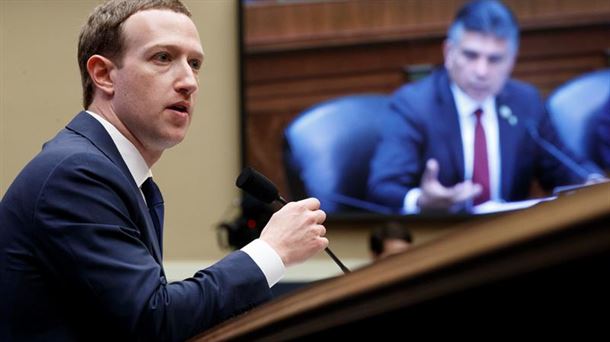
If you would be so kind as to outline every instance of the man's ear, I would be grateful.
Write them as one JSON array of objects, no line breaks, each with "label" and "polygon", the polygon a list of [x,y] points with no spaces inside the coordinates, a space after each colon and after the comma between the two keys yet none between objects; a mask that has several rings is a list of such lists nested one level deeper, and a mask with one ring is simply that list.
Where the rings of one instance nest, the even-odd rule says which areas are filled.
[{"label": "man's ear", "polygon": [[98,55],[93,55],[88,59],[87,64],[87,70],[95,88],[102,92],[108,96],[112,96],[114,93],[114,82],[111,77],[111,72],[115,67],[114,63],[109,59],[105,57]]}]

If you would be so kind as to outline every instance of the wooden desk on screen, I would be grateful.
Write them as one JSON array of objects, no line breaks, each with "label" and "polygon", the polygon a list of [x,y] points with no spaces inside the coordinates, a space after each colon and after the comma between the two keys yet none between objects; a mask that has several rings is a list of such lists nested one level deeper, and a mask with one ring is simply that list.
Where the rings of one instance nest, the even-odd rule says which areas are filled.
[{"label": "wooden desk on screen", "polygon": [[224,323],[196,337],[194,341],[241,340],[291,340],[297,338],[335,337],[370,336],[372,330],[392,336],[416,333],[418,329],[429,337],[439,331],[422,331],[432,322],[443,329],[450,327],[467,330],[469,335],[482,327],[504,329],[513,333],[527,324],[543,330],[546,319],[551,321],[550,332],[578,327],[577,322],[587,321],[588,329],[602,328],[603,322],[598,326],[595,312],[607,312],[610,295],[610,281],[606,279],[610,263],[610,183],[604,183],[520,211],[463,227],[437,240],[343,276],[321,282],[269,303]]}]

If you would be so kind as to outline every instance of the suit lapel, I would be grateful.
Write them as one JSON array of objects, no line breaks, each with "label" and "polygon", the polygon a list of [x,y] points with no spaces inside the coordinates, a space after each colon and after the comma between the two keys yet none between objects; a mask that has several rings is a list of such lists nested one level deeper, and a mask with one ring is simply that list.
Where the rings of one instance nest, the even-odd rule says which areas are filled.
[{"label": "suit lapel", "polygon": [[[502,91],[496,98],[496,112],[498,116],[497,120],[499,129],[500,157],[500,177],[501,183],[500,198],[508,198],[509,194],[508,190],[513,188],[514,175],[513,168],[516,164],[516,158],[517,148],[515,148],[518,136],[515,132],[518,121],[511,123],[507,117],[509,112],[513,116],[518,117],[517,113],[513,112],[514,108],[510,105],[510,98],[506,92]],[[503,112],[507,114],[502,115]]]},{"label": "suit lapel", "polygon": [[130,184],[130,190],[136,194],[138,208],[146,222],[145,227],[138,227],[148,238],[144,242],[157,262],[161,265],[162,261],[160,242],[146,204],[142,196],[139,188],[135,182],[132,175],[120,154],[111,137],[100,123],[94,118],[86,112],[81,112],[65,127],[73,131],[89,140],[95,146],[115,164],[118,166]]},{"label": "suit lapel", "polygon": [[451,157],[452,169],[457,171],[457,181],[464,181],[464,165],[463,148],[459,118],[454,100],[450,88],[449,79],[445,68],[438,72],[435,82],[437,82],[435,89],[437,89],[437,101],[439,109],[435,114],[439,116],[435,123],[442,133],[441,137],[448,137],[445,140]]}]

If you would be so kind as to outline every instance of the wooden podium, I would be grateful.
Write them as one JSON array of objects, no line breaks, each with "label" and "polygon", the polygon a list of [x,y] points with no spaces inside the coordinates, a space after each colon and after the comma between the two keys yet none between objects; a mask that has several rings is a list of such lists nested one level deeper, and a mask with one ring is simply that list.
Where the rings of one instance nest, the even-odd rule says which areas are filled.
[{"label": "wooden podium", "polygon": [[610,300],[610,203],[610,182],[585,188],[524,210],[500,216],[475,225],[461,224],[456,231],[436,240],[346,275],[316,283],[225,322],[195,337],[193,341],[248,340],[284,340],[364,336],[398,336],[403,339],[419,332],[427,335],[475,333],[491,328],[496,332],[515,332],[530,329],[558,334],[566,330],[585,329],[590,332],[605,327]]}]

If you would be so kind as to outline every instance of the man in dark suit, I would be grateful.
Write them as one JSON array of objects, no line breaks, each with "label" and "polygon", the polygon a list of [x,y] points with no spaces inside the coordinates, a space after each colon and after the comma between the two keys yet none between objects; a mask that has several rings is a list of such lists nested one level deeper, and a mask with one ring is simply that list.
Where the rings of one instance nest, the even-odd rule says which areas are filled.
[{"label": "man in dark suit", "polygon": [[282,277],[285,267],[305,260],[328,246],[323,223],[325,216],[316,199],[308,199],[287,205],[273,216],[258,239],[184,281],[168,283],[162,265],[163,200],[151,177],[150,169],[166,150],[182,141],[191,121],[198,88],[198,72],[204,57],[197,31],[188,11],[178,0],[112,0],[96,8],[80,33],[78,53],[84,92],[84,108],[21,172],[7,191],[0,206],[0,341],[183,340],[219,322],[270,299],[270,287]]},{"label": "man in dark suit", "polygon": [[[526,199],[532,180],[537,177],[543,187],[548,189],[557,185],[579,183],[583,180],[538,146],[528,133],[527,126],[533,126],[541,136],[556,146],[561,146],[546,116],[540,96],[534,87],[509,78],[518,50],[518,26],[512,13],[501,2],[484,0],[468,3],[460,10],[448,31],[448,37],[444,46],[444,68],[437,70],[421,81],[403,86],[395,92],[391,100],[390,122],[387,126],[372,163],[368,187],[368,199],[407,213],[413,213],[430,209],[448,211],[462,210],[466,205],[483,203],[490,200],[511,201]],[[591,173],[600,171],[592,168]]]}]

